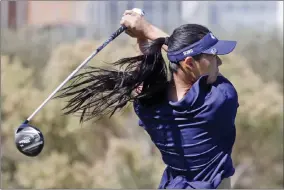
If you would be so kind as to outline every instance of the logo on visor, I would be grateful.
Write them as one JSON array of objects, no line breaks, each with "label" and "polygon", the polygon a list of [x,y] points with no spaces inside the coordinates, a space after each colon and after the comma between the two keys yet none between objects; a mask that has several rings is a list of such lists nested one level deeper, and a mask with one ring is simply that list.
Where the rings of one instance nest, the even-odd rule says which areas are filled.
[{"label": "logo on visor", "polygon": [[217,54],[217,49],[216,48],[212,48],[211,51],[212,54],[215,55]]},{"label": "logo on visor", "polygon": [[212,39],[216,39],[216,38],[211,32],[210,35]]},{"label": "logo on visor", "polygon": [[188,50],[182,53],[185,55],[191,54],[193,51],[191,48],[190,50]]}]

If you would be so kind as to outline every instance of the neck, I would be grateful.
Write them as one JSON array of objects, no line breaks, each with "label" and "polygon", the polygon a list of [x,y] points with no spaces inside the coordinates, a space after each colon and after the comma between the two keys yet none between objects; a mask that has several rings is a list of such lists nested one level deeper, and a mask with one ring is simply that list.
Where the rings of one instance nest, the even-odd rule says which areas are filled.
[{"label": "neck", "polygon": [[178,76],[178,74],[174,73],[173,75],[173,79],[170,84],[169,95],[171,101],[178,101],[182,99],[187,92],[188,92],[192,85],[191,80],[189,80],[184,77]]}]

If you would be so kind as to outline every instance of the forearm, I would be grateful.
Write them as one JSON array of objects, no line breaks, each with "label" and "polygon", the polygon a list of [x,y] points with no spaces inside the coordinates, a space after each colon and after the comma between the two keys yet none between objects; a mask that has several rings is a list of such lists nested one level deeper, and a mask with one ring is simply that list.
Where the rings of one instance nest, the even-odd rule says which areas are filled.
[{"label": "forearm", "polygon": [[[151,40],[154,40],[161,37],[169,37],[169,35],[157,27],[153,25],[150,25],[149,30],[147,34],[147,38]],[[166,52],[168,50],[168,46],[167,45],[163,45],[162,49],[163,48]]]},{"label": "forearm", "polygon": [[[138,42],[139,47],[142,47],[144,43],[148,41],[149,40],[153,41],[154,40],[161,37],[168,37],[169,35],[157,27],[153,25],[149,24],[146,29],[145,33],[145,37],[141,39],[137,39],[137,44]],[[166,51],[168,50],[168,46],[164,44],[162,48]]]},{"label": "forearm", "polygon": [[151,24],[149,24],[147,28],[145,34],[147,39],[148,38],[150,40],[154,40],[160,37],[168,37],[169,35],[157,27]]}]

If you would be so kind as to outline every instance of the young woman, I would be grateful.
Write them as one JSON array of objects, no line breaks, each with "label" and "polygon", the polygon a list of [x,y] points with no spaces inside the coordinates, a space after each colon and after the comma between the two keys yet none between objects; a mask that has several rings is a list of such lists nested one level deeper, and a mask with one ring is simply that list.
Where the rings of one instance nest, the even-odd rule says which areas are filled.
[{"label": "young woman", "polygon": [[[148,22],[141,16],[131,11],[126,11],[120,23],[128,27],[127,34],[137,39],[142,55],[121,59],[113,64],[122,68],[115,70],[110,70],[92,67],[87,71],[78,75],[73,78],[74,82],[64,89],[59,97],[72,97],[65,108],[67,114],[81,112],[81,121],[87,120],[108,114],[112,115],[117,109],[122,109],[129,101],[133,102],[135,112],[139,118],[139,125],[145,129],[161,153],[163,161],[167,166],[162,177],[159,189],[170,188],[187,189],[196,188],[200,189],[231,188],[229,179],[234,173],[234,169],[231,154],[235,139],[235,121],[238,105],[238,98],[236,90],[229,80],[220,74],[218,68],[222,63],[218,56],[230,53],[236,47],[236,42],[219,40],[206,27],[195,24],[187,24],[176,28],[170,36]],[[162,55],[162,48],[167,51],[167,56],[170,62],[168,70]]]}]

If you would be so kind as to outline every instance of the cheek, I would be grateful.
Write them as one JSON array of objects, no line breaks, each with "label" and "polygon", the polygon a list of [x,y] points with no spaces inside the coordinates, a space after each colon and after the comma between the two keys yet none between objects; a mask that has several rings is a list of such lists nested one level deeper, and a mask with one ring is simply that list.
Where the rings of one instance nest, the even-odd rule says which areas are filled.
[{"label": "cheek", "polygon": [[211,68],[210,62],[208,60],[204,59],[202,59],[199,63],[199,68],[198,68],[201,74],[205,74],[209,72],[210,72]]}]

